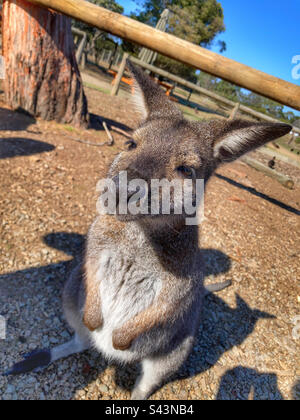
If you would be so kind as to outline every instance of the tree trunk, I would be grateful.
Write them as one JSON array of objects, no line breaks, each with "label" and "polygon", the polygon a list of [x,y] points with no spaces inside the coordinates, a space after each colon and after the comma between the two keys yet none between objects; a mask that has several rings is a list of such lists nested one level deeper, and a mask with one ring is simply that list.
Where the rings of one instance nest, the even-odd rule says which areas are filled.
[{"label": "tree trunk", "polygon": [[13,109],[22,109],[34,116],[47,120],[54,120],[60,123],[72,124],[78,127],[86,127],[88,123],[87,101],[84,92],[81,78],[75,56],[74,44],[71,29],[71,20],[64,16],[31,4],[24,0],[4,0],[3,9],[3,52],[6,68],[6,77],[4,84],[6,102]]}]

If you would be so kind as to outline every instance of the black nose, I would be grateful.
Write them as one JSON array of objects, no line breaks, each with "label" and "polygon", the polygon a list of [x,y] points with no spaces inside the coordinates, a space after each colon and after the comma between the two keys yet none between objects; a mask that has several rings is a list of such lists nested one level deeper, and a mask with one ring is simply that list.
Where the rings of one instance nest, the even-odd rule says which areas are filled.
[{"label": "black nose", "polygon": [[[141,190],[141,188],[139,187],[130,187],[129,182],[130,184],[130,179],[128,179],[126,184],[122,179],[120,179],[120,174],[113,176],[112,181],[115,183],[116,187],[117,200],[119,201],[122,194],[127,194],[127,202],[129,201],[131,197],[132,197]],[[144,192],[144,188],[143,190],[142,188],[143,194]]]},{"label": "black nose", "polygon": [[112,180],[116,185],[118,189],[119,187],[119,175],[115,175],[112,179]]}]

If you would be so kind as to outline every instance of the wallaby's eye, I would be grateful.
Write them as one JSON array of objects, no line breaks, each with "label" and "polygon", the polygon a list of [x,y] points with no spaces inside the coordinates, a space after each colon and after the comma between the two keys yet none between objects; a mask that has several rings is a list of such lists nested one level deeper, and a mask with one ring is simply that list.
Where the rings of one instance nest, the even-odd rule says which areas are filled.
[{"label": "wallaby's eye", "polygon": [[177,171],[187,178],[194,178],[196,174],[195,171],[195,169],[190,167],[185,166],[181,166],[177,168]]},{"label": "wallaby's eye", "polygon": [[130,140],[125,142],[125,144],[128,148],[129,152],[131,150],[133,150],[137,148],[137,143],[132,139]]}]

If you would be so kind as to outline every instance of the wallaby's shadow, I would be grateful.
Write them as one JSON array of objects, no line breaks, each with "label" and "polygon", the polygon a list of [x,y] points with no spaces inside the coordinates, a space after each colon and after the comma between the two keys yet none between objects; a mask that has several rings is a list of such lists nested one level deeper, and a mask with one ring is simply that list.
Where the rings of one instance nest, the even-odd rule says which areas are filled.
[{"label": "wallaby's shadow", "polygon": [[292,396],[294,400],[296,400],[300,401],[300,379],[298,379],[294,385],[292,389]]},{"label": "wallaby's shadow", "polygon": [[[59,232],[45,236],[44,241],[48,246],[57,249],[74,258],[68,261],[64,261],[46,266],[33,268],[0,276],[0,314],[8,319],[7,333],[8,337],[7,341],[0,343],[1,352],[8,355],[16,342],[27,353],[30,349],[30,335],[27,330],[33,331],[42,349],[54,340],[54,345],[61,344],[68,340],[72,333],[68,328],[63,318],[61,307],[61,294],[64,283],[69,273],[82,254],[84,247],[85,238],[80,234]],[[258,319],[271,317],[271,315],[250,309],[248,305],[237,295],[237,309],[232,309],[219,297],[212,294],[206,297],[203,320],[200,327],[192,353],[174,379],[190,377],[202,372],[214,365],[224,352],[241,343],[251,334]],[[90,383],[95,381],[108,365],[104,358],[95,351],[89,351],[83,354],[71,356],[67,365],[57,362],[49,367],[45,372],[28,374],[36,380],[41,388],[47,387],[52,398],[65,399],[74,396],[75,392],[83,389]],[[204,272],[205,276],[221,274],[227,272],[231,267],[230,259],[220,251],[213,249],[202,249],[202,258],[206,263]],[[129,391],[132,387],[138,374],[139,366],[130,366],[123,367],[115,366],[115,381],[119,387]],[[62,365],[67,366],[72,366],[72,372],[66,367],[63,374],[68,376],[68,387],[62,396],[62,390],[57,387],[57,378],[61,377],[60,369]],[[16,318],[11,312],[12,308],[23,306],[22,316]],[[22,380],[18,377],[7,379],[17,387]],[[49,312],[53,314],[47,321],[47,328],[42,320],[44,314]],[[8,368],[12,360],[0,368],[2,372]],[[56,378],[52,383],[48,378]]]},{"label": "wallaby's shadow", "polygon": [[[51,347],[64,343],[70,339],[73,333],[66,324],[62,311],[62,292],[63,286],[71,270],[79,260],[83,252],[85,239],[81,234],[60,232],[45,236],[44,241],[48,246],[57,249],[74,258],[69,260],[43,266],[30,268],[6,274],[0,275],[0,319],[6,319],[6,340],[0,340],[0,375],[16,362],[22,359],[22,355],[31,351],[35,348],[44,348]],[[102,371],[106,369],[107,363],[96,351],[89,351],[82,354],[72,356],[67,359],[67,364],[57,362],[40,372],[32,372],[25,375],[8,377],[6,381],[22,393],[22,399],[37,399],[34,388],[24,396],[25,383],[38,383],[38,394],[42,393],[48,399],[71,399],[77,391],[84,389],[87,385],[96,380]]]},{"label": "wallaby's shadow", "polygon": [[83,235],[75,233],[56,232],[49,234],[44,237],[44,242],[50,247],[64,252],[64,253],[73,257],[77,257],[81,255],[84,249],[85,239]]},{"label": "wallaby's shadow", "polygon": [[277,378],[276,374],[260,373],[253,369],[239,366],[231,370],[228,370],[221,380],[216,400],[282,400],[284,399],[278,387]]},{"label": "wallaby's shadow", "polygon": [[178,375],[182,378],[190,377],[205,371],[213,366],[223,354],[232,348],[241,344],[253,331],[258,320],[264,318],[273,318],[275,316],[250,308],[247,304],[239,295],[236,295],[236,308],[233,309],[225,302],[216,295],[211,294],[206,297],[203,316],[197,336],[195,341],[193,350],[185,364],[183,366]]}]

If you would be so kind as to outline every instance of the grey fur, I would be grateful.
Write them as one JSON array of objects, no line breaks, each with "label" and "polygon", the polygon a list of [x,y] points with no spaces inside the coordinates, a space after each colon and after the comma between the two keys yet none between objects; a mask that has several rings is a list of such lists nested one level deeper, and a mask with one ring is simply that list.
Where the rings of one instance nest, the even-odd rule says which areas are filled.
[{"label": "grey fur", "polygon": [[[66,319],[77,334],[72,342],[51,351],[51,361],[93,346],[109,359],[115,359],[124,363],[137,361],[142,363],[142,373],[135,386],[132,395],[132,399],[146,399],[164,381],[178,370],[189,354],[198,327],[206,291],[203,284],[203,263],[199,258],[199,239],[197,226],[185,226],[185,215],[161,215],[155,216],[98,216],[89,231],[84,262],[73,271],[65,286],[63,302]],[[170,102],[159,88],[139,69],[127,63],[135,79],[138,102],[142,109],[143,120],[133,136],[138,148],[121,154],[112,165],[109,174],[112,179],[117,179],[119,172],[126,170],[130,178],[142,178],[148,182],[153,178],[181,179],[182,175],[176,169],[182,165],[193,166],[197,176],[206,182],[219,164],[236,158],[249,151],[290,131],[291,127],[284,124],[255,123],[239,120],[198,123],[185,120],[179,110]],[[230,285],[226,282],[219,285],[208,286],[208,290],[217,291]],[[173,197],[173,205],[177,207],[176,197]]]}]

